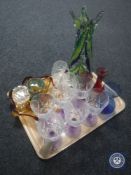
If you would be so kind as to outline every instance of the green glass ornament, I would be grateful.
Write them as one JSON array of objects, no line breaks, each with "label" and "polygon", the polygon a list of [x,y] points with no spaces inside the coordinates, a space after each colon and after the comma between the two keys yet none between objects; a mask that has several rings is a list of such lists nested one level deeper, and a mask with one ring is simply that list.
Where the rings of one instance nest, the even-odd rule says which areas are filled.
[{"label": "green glass ornament", "polygon": [[33,78],[29,79],[29,81],[27,82],[27,86],[29,90],[29,92],[33,94],[42,92],[45,86],[44,80],[43,80],[39,78]]}]

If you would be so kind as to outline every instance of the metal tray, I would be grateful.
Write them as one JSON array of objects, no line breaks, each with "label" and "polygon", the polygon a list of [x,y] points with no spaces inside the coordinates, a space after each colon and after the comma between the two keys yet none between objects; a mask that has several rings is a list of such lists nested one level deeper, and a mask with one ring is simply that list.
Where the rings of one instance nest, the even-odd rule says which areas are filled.
[{"label": "metal tray", "polygon": [[[53,148],[53,144],[49,143],[44,143],[43,139],[39,133],[36,127],[36,121],[33,119],[29,117],[25,116],[19,116],[19,118],[32,144],[39,158],[44,159],[48,159],[54,156],[68,147],[82,138],[87,135],[94,130],[100,126],[105,123],[116,115],[120,113],[125,107],[125,103],[121,97],[117,96],[118,97],[114,97],[116,106],[115,110],[110,116],[106,116],[102,115],[98,116],[98,121],[95,127],[88,127],[82,124],[81,127],[81,134],[76,138],[72,138],[65,135],[62,135],[61,143],[61,147],[60,145],[56,150],[54,146]],[[115,93],[108,85],[105,85],[106,87],[109,91],[113,91]],[[96,79],[96,75],[93,73],[94,78]]]}]

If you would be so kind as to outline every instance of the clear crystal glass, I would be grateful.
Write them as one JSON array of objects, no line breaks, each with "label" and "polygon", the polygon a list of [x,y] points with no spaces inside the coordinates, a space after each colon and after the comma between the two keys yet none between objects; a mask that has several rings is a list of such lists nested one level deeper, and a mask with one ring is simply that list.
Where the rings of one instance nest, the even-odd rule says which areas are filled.
[{"label": "clear crystal glass", "polygon": [[92,126],[96,124],[97,120],[97,117],[101,112],[108,104],[109,102],[109,98],[108,94],[104,91],[101,93],[95,92],[93,89],[89,94],[86,100],[87,102],[87,104],[89,112],[88,116],[86,117],[86,121],[88,125]]},{"label": "clear crystal glass", "polygon": [[61,137],[61,135],[64,131],[64,127],[65,123],[62,115],[61,114],[61,113],[53,111],[52,109],[50,112],[46,113],[44,118],[40,118],[39,122],[37,122],[37,126],[39,131],[44,139],[45,140],[47,141],[48,140],[53,142],[60,139]]},{"label": "clear crystal glass", "polygon": [[98,93],[92,90],[87,98],[88,106],[91,112],[94,113],[98,113],[98,114],[107,106],[109,102],[109,98],[108,94],[104,92],[100,93]]},{"label": "clear crystal glass", "polygon": [[87,80],[89,81],[83,80],[82,82],[82,78],[80,76],[76,75],[70,75],[70,80],[71,84],[70,89],[70,96],[73,97],[77,97],[79,99],[86,99],[86,98],[88,95],[94,84],[95,83],[91,80],[93,79]]},{"label": "clear crystal glass", "polygon": [[51,74],[52,75],[55,86],[60,89],[63,90],[63,86],[66,86],[67,84],[68,78],[69,80],[68,71],[69,69],[67,63],[65,61],[59,60],[57,61],[53,64],[53,65],[52,69]]},{"label": "clear crystal glass", "polygon": [[52,109],[54,106],[54,101],[52,96],[48,94],[38,93],[40,94],[35,94],[32,98],[30,104],[31,108],[35,115],[39,118],[44,118],[45,114],[51,110],[52,110]]},{"label": "clear crystal glass", "polygon": [[14,88],[12,93],[12,97],[14,101],[17,105],[21,105],[27,102],[27,100],[28,102],[30,98],[30,94],[27,87],[22,85],[21,85],[19,86],[18,86]]},{"label": "clear crystal glass", "polygon": [[62,60],[57,60],[53,65],[51,73],[52,76],[61,72],[65,72],[63,71],[68,70],[68,66],[66,62]]},{"label": "clear crystal glass", "polygon": [[87,104],[86,102],[80,99],[77,100],[79,101],[69,102],[69,101],[63,105],[63,107],[65,115],[65,119],[68,125],[76,127],[81,125],[80,124],[84,121],[86,116],[88,115],[88,111]]}]

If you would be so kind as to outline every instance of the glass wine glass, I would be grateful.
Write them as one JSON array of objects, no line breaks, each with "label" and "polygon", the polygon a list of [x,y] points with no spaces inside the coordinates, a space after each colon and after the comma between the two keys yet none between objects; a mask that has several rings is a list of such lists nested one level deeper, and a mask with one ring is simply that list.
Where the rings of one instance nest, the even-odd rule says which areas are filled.
[{"label": "glass wine glass", "polygon": [[51,73],[55,86],[56,87],[59,89],[63,90],[63,87],[67,85],[67,82],[69,78],[68,71],[69,70],[68,66],[66,62],[62,60],[57,60],[59,61],[56,61],[53,65]]},{"label": "glass wine glass", "polygon": [[56,112],[52,110],[53,111],[49,111],[51,112],[46,113],[44,118],[40,118],[39,122],[37,122],[37,127],[38,129],[45,141],[50,142],[48,141],[54,142],[60,139],[61,137],[61,135],[64,131],[64,127],[65,123],[63,118],[61,114],[62,113]]},{"label": "glass wine glass", "polygon": [[61,135],[64,130],[65,121],[63,115],[56,107],[55,101],[51,95],[47,94],[37,94],[33,96],[30,103],[31,108],[34,113],[39,119],[37,122],[37,127],[38,129],[45,141],[50,142],[55,142],[61,138]]},{"label": "glass wine glass", "polygon": [[73,97],[76,98],[77,96],[77,99],[87,99],[85,98],[89,95],[88,94],[92,88],[94,84],[95,83],[91,80],[93,79],[87,76],[87,78],[85,74],[85,76],[75,75],[72,74],[70,77],[70,83],[71,81],[70,85],[71,83],[70,90],[70,97],[71,95],[73,99]]},{"label": "glass wine glass", "polygon": [[103,81],[103,80],[107,74],[107,70],[103,67],[101,67],[97,69],[97,78],[95,83],[92,89],[88,95],[86,100],[88,105],[89,112],[90,112],[88,116],[86,118],[86,122],[88,126],[95,126],[97,122],[97,117],[109,103],[109,96],[105,91],[105,87]]},{"label": "glass wine glass", "polygon": [[40,94],[35,94],[32,98],[30,104],[30,106],[35,115],[39,118],[44,118],[46,113],[50,111],[54,106],[55,104],[52,96],[48,94],[38,93]]},{"label": "glass wine glass", "polygon": [[76,137],[80,135],[81,131],[81,124],[84,120],[87,115],[88,115],[88,111],[87,104],[86,102],[80,99],[79,99],[80,101],[76,103],[76,100],[75,102],[71,101],[71,102],[69,101],[63,105],[64,115],[65,113],[65,119],[67,124],[66,131],[69,136]]},{"label": "glass wine glass", "polygon": [[97,91],[92,90],[88,96],[87,99],[86,99],[89,112],[89,113],[86,118],[86,121],[85,121],[88,126],[95,126],[97,122],[97,118],[98,116],[108,104],[109,102],[109,98],[108,94],[104,91],[101,93],[95,92]]}]

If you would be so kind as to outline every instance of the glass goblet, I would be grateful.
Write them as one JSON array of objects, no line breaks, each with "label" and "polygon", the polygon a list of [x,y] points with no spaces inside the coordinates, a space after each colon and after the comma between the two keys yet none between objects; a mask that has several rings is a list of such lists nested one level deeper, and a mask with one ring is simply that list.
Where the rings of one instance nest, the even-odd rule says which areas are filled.
[{"label": "glass goblet", "polygon": [[88,78],[84,77],[84,79],[82,76],[78,75],[71,75],[70,78],[71,83],[72,81],[72,86],[70,88],[70,94],[71,96],[76,98],[77,97],[79,99],[87,99],[85,98],[89,95],[88,94],[92,88],[94,84],[94,81],[93,83],[92,78],[86,77]]},{"label": "glass goblet", "polygon": [[41,93],[39,94],[35,94],[32,98],[30,104],[30,106],[35,115],[39,118],[44,118],[45,114],[46,113],[50,111],[54,106],[54,101],[52,96],[48,94],[45,94]]},{"label": "glass goblet", "polygon": [[108,105],[109,101],[109,97],[108,94],[103,91],[102,93],[95,92],[93,89],[88,96],[87,99],[87,104],[89,112],[89,114],[86,118],[86,124],[89,126],[95,126],[97,122],[97,118],[98,116],[104,108]]},{"label": "glass goblet", "polygon": [[44,118],[40,118],[38,122],[37,123],[37,127],[43,138],[44,138],[45,142],[55,142],[61,138],[61,135],[64,131],[64,120],[62,116],[59,112],[56,112],[52,110],[47,113],[46,113]]},{"label": "glass goblet", "polygon": [[65,61],[59,60],[57,61],[53,64],[53,65],[51,73],[54,83],[57,88],[61,88],[63,87],[63,83],[64,85],[68,79],[68,68],[69,70],[67,63]]},{"label": "glass goblet", "polygon": [[72,137],[76,137],[80,135],[81,131],[81,125],[88,113],[88,111],[86,103],[83,101],[79,102],[82,104],[77,106],[75,106],[77,105],[72,102],[69,102],[69,101],[63,105],[64,115],[65,113],[65,119],[67,123],[67,126],[66,131],[68,135]]}]

